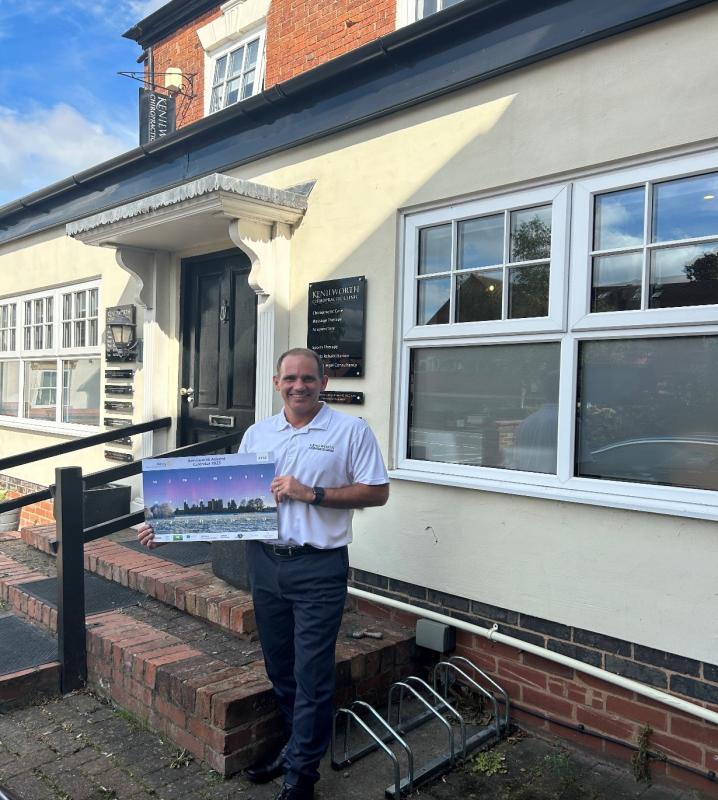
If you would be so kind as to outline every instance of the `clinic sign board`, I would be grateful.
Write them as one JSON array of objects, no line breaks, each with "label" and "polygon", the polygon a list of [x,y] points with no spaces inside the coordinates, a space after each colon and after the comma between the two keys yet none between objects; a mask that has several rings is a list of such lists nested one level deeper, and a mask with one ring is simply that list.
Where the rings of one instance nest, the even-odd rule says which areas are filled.
[{"label": "clinic sign board", "polygon": [[140,88],[139,95],[140,139],[140,145],[145,145],[174,132],[176,128],[176,103],[175,98],[149,89]]}]

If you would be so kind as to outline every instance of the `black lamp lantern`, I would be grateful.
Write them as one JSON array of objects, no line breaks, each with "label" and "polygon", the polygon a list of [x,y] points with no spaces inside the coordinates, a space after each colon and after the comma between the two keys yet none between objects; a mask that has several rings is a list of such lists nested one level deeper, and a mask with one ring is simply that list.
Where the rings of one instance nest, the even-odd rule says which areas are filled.
[{"label": "black lamp lantern", "polygon": [[106,361],[132,362],[137,360],[139,342],[136,337],[136,309],[134,305],[124,305],[122,306],[110,307],[106,308],[106,332],[105,337]]}]

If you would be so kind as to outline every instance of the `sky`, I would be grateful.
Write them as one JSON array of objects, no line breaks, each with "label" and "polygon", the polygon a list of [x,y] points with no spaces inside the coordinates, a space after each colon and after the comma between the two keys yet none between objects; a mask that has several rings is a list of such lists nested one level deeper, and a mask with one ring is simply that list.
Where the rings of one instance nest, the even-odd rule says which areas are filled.
[{"label": "sky", "polygon": [[117,71],[140,71],[143,67],[135,61],[142,51],[135,42],[122,38],[121,34],[168,0],[0,0],[0,206],[135,147],[138,143],[138,82],[117,75]]},{"label": "sky", "polygon": [[169,469],[147,472],[143,475],[145,504],[150,507],[156,504],[169,503],[175,507],[180,507],[185,500],[190,505],[211,499],[235,500],[239,503],[242,499],[261,497],[267,505],[275,505],[269,487],[274,476],[274,470],[266,465],[248,465],[239,466]]}]

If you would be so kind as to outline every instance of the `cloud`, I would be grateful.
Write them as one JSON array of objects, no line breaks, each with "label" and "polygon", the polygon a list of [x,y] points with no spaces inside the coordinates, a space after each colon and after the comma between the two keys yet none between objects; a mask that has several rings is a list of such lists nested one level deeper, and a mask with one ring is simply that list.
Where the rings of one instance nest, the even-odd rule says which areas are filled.
[{"label": "cloud", "polygon": [[71,105],[59,103],[49,108],[32,106],[21,112],[0,105],[0,204],[11,201],[135,147],[137,134],[134,127],[120,126],[111,131],[87,118]]}]

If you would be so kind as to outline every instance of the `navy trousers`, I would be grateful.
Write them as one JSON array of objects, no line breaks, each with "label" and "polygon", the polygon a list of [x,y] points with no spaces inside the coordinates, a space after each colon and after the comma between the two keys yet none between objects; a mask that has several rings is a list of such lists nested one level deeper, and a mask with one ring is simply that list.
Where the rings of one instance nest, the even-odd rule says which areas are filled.
[{"label": "navy trousers", "polygon": [[272,553],[260,543],[249,541],[247,545],[247,558],[258,630],[268,675],[272,683],[288,737],[286,782],[295,785],[314,784],[319,778],[319,763],[330,742],[333,714],[333,699],[335,684],[335,646],[347,594],[348,560],[347,548],[278,555]]}]

